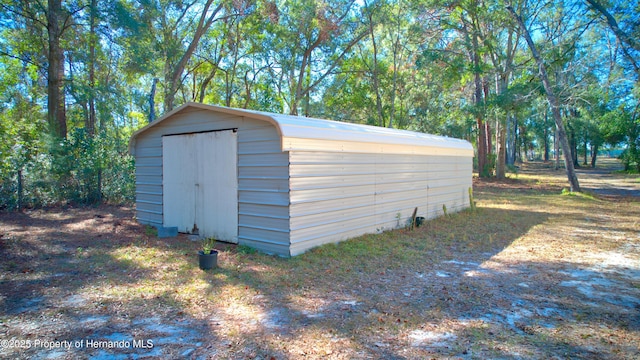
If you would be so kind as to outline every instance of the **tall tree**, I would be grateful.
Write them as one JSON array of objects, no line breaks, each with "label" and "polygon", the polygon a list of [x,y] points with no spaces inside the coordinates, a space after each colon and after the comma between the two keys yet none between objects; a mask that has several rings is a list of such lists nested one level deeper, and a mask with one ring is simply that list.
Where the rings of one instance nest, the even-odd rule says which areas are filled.
[{"label": "tall tree", "polygon": [[48,97],[47,104],[49,125],[53,134],[60,138],[65,138],[67,134],[65,95],[63,87],[64,83],[64,53],[60,43],[63,33],[67,26],[68,21],[70,17],[64,15],[60,0],[49,0],[46,14],[48,19],[46,25],[48,36],[48,64],[47,69]]},{"label": "tall tree", "polygon": [[3,3],[2,8],[21,19],[36,33],[40,33],[39,28],[45,29],[47,34],[46,59],[47,87],[47,117],[51,135],[61,138],[66,138],[67,134],[66,106],[64,86],[64,50],[61,43],[64,34],[71,25],[72,15],[80,9],[72,11],[62,7],[62,0],[49,0],[46,7],[40,2],[33,2],[25,0],[16,0]]},{"label": "tall tree", "polygon": [[271,29],[273,35],[269,38],[272,63],[271,73],[278,81],[278,88],[282,98],[286,99],[286,105],[290,114],[297,115],[302,101],[307,97],[329,76],[336,70],[354,46],[368,34],[368,29],[362,29],[356,17],[356,8],[355,1],[351,1],[347,4],[320,3],[308,0],[282,4],[288,12],[282,14],[276,6],[272,12],[280,15],[271,17]]},{"label": "tall tree", "polygon": [[89,6],[89,65],[88,63],[89,71],[89,95],[88,102],[89,112],[85,126],[90,137],[93,137],[95,133],[95,129],[97,120],[95,99],[96,89],[96,50],[98,39],[96,28],[97,28],[98,17],[97,0],[91,0]]},{"label": "tall tree", "polygon": [[565,161],[565,167],[570,187],[571,192],[581,192],[580,187],[573,163],[571,160],[572,152],[568,142],[566,131],[564,125],[560,111],[560,105],[548,77],[545,65],[532,39],[529,31],[521,17],[515,11],[512,6],[506,6],[507,9],[518,23],[522,31],[522,33],[537,64],[539,69],[539,75],[543,84],[556,126],[560,144],[564,153]]},{"label": "tall tree", "polygon": [[494,22],[486,21],[485,28],[484,44],[488,49],[488,55],[493,65],[496,104],[501,111],[496,108],[496,122],[495,126],[496,134],[496,178],[502,179],[506,176],[507,152],[507,134],[508,120],[513,110],[514,104],[510,101],[514,97],[507,94],[514,69],[514,61],[518,47],[519,34],[517,29],[502,11],[496,10],[491,14]]},{"label": "tall tree", "polygon": [[[164,110],[167,112],[173,109],[174,105],[175,94],[182,82],[182,76],[188,62],[196,49],[201,38],[208,30],[216,19],[216,17],[225,4],[221,1],[217,6],[213,7],[213,0],[207,0],[198,18],[196,27],[192,31],[191,39],[188,41],[188,45],[180,57],[177,63],[172,66],[169,64],[166,65],[165,79]],[[184,8],[185,14],[195,2]],[[168,62],[170,61],[167,57]]]},{"label": "tall tree", "polygon": [[477,140],[477,150],[478,172],[481,177],[486,177],[490,176],[488,159],[488,155],[491,151],[490,140],[490,135],[488,132],[488,125],[485,120],[485,112],[486,108],[484,87],[483,80],[483,69],[484,65],[483,61],[482,37],[479,17],[483,4],[475,0],[461,2],[459,5],[459,19],[461,23],[459,30],[464,38],[473,76],[474,91],[473,92],[473,102],[474,106],[473,110],[478,133]]},{"label": "tall tree", "polygon": [[375,94],[375,100],[377,120],[377,124],[380,126],[384,126],[384,117],[381,92],[379,77],[378,59],[379,57],[378,42],[376,39],[376,33],[374,30],[378,22],[374,18],[374,12],[376,15],[380,12],[381,4],[375,2],[369,5],[366,0],[364,2],[369,30],[369,35],[371,40],[372,52],[372,63],[370,67],[371,76],[373,81],[373,91]]}]

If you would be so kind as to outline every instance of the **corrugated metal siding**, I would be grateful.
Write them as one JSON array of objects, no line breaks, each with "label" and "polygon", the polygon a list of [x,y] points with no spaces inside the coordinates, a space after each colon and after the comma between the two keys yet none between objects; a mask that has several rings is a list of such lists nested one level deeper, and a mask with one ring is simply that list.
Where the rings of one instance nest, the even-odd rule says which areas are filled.
[{"label": "corrugated metal siding", "polygon": [[415,207],[418,207],[418,215],[431,218],[442,214],[442,204],[446,205],[448,213],[468,207],[468,189],[471,185],[472,157],[425,155],[366,154],[350,153],[290,152],[290,198],[291,254],[296,255],[310,248],[326,243],[344,240],[358,235],[406,226]]},{"label": "corrugated metal siding", "polygon": [[260,127],[240,130],[238,147],[239,161],[239,240],[240,244],[251,246],[266,252],[289,256],[289,212],[288,153],[281,151],[279,134],[272,125],[262,122]]},{"label": "corrugated metal siding", "polygon": [[238,239],[241,244],[246,244],[265,251],[289,256],[288,163],[288,154],[281,150],[279,134],[273,125],[264,121],[244,118],[244,117],[187,108],[195,111],[181,111],[139,135],[135,144],[136,170],[136,209],[139,222],[154,225],[162,225],[162,135],[207,131],[238,128]]}]

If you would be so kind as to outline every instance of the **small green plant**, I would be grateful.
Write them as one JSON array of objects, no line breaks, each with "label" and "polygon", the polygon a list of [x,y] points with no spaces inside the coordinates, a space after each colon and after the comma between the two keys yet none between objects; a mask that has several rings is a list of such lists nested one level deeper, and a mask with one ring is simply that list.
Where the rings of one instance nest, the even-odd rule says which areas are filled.
[{"label": "small green plant", "polygon": [[204,238],[202,241],[202,250],[204,254],[210,254],[214,249],[216,243],[216,239],[212,237],[207,237],[209,238]]},{"label": "small green plant", "polygon": [[247,255],[258,253],[256,249],[246,245],[239,245],[237,248],[238,253],[239,253]]},{"label": "small green plant", "polygon": [[145,235],[150,236],[157,236],[158,232],[157,233],[157,228],[154,227],[149,225],[146,225],[145,228]]},{"label": "small green plant", "polygon": [[472,186],[468,188],[469,198],[470,208],[472,212],[475,212],[476,208],[475,199],[474,201],[473,192]]},{"label": "small green plant", "polygon": [[596,200],[596,198],[593,194],[586,192],[573,192],[568,189],[564,188],[563,187],[561,195],[566,196],[581,198],[585,199]]},{"label": "small green plant", "polygon": [[445,204],[442,205],[443,211],[443,213],[446,218],[448,216],[447,209]]}]

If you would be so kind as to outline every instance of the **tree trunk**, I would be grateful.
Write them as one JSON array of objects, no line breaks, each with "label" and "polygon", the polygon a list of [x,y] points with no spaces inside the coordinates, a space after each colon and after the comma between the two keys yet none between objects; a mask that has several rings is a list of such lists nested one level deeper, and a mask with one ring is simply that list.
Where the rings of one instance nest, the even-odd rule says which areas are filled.
[{"label": "tree trunk", "polygon": [[23,205],[23,176],[22,169],[19,169],[17,173],[18,178],[17,201],[17,210],[19,211],[22,209]]},{"label": "tree trunk", "polygon": [[487,133],[482,109],[483,101],[483,85],[480,72],[480,58],[479,53],[478,35],[476,33],[471,34],[472,50],[471,55],[474,67],[474,84],[475,88],[474,95],[474,99],[476,123],[478,128],[478,138],[477,142],[478,152],[478,172],[480,177],[489,177],[487,166],[487,156],[489,149],[487,147]]},{"label": "tree trunk", "polygon": [[586,135],[585,133],[584,144],[584,148],[583,165],[585,166],[588,164],[587,159],[588,153],[587,155],[588,148],[588,144]]},{"label": "tree trunk", "polygon": [[598,145],[594,145],[592,148],[591,161],[591,167],[594,168],[596,167],[596,161],[598,150]]},{"label": "tree trunk", "polygon": [[571,156],[572,162],[574,167],[578,167],[580,166],[578,161],[577,150],[577,141],[574,129],[570,126],[569,127],[569,143],[571,151]]},{"label": "tree trunk", "polygon": [[395,102],[397,90],[398,68],[398,49],[399,35],[393,47],[393,76],[390,102],[390,106],[389,121],[386,128],[393,128],[393,126],[395,115]]},{"label": "tree trunk", "polygon": [[560,151],[559,147],[558,136],[557,127],[554,132],[554,152],[555,166],[555,170],[558,170],[560,167],[560,159],[559,155]]},{"label": "tree trunk", "polygon": [[517,118],[512,114],[507,116],[506,139],[506,165],[515,165],[516,153],[517,129]]},{"label": "tree trunk", "polygon": [[244,81],[245,93],[245,100],[243,106],[244,109],[247,109],[249,105],[252,98],[251,92],[251,88],[252,82],[249,81],[248,77],[249,71],[246,71],[244,77],[243,76]]},{"label": "tree trunk", "polygon": [[[492,135],[492,131],[490,126],[490,122],[485,120],[484,124],[485,128],[485,136],[486,144],[487,158],[491,155],[493,150]],[[490,173],[492,169],[491,167],[488,169]],[[487,161],[489,161],[488,158]]]},{"label": "tree trunk", "polygon": [[[89,96],[88,103],[89,111],[88,120],[85,125],[89,137],[93,138],[95,133],[96,118],[95,97],[95,78],[96,56],[96,42],[97,38],[96,29],[97,7],[97,0],[91,0],[90,9],[90,28],[89,51]],[[101,188],[97,190],[100,192]]]},{"label": "tree trunk", "polygon": [[[378,75],[378,53],[374,30],[373,21],[373,16],[370,8],[368,12],[369,27],[369,31],[371,39],[373,52],[373,63],[372,76],[374,91],[376,95],[376,106],[378,121],[379,126],[384,126],[384,117],[382,103],[382,99],[380,91]],[[365,0],[364,5],[368,8],[369,6]]]},{"label": "tree trunk", "polygon": [[543,135],[544,149],[544,153],[543,160],[545,163],[549,161],[549,153],[550,149],[549,142],[549,136],[548,131],[549,129],[547,123],[548,118],[548,114],[546,110],[545,112],[545,117]]},{"label": "tree trunk", "polygon": [[546,68],[542,59],[538,52],[529,32],[522,19],[514,10],[510,5],[506,7],[518,23],[521,29],[533,56],[539,68],[539,74],[546,92],[548,101],[551,107],[553,116],[557,127],[559,140],[565,156],[565,167],[570,187],[571,192],[580,192],[580,185],[572,161],[566,157],[571,157],[571,153],[563,121],[560,113],[559,102],[551,85],[547,75]]},{"label": "tree trunk", "polygon": [[543,160],[545,163],[549,161],[550,157],[549,155],[550,153],[550,149],[548,135],[548,130],[545,126],[544,133],[544,151]]},{"label": "tree trunk", "polygon": [[391,95],[390,102],[390,106],[389,121],[387,125],[388,128],[393,128],[396,115],[395,114],[395,107],[396,97],[398,90],[398,74],[400,66],[401,58],[400,54],[401,48],[400,42],[401,40],[400,36],[401,20],[403,14],[399,13],[402,11],[400,4],[398,4],[398,12],[395,18],[397,20],[396,35],[395,41],[393,43],[393,75]]},{"label": "tree trunk", "polygon": [[152,82],[152,85],[148,100],[150,109],[149,110],[148,122],[150,123],[154,121],[156,117],[155,110],[155,101],[156,89],[158,81],[159,81],[158,78],[154,78]]},{"label": "tree trunk", "polygon": [[47,20],[48,42],[49,47],[48,52],[48,66],[47,70],[48,78],[48,98],[47,102],[48,116],[48,121],[51,133],[58,138],[66,138],[67,132],[65,102],[63,83],[64,77],[64,53],[60,45],[60,39],[62,32],[60,25],[60,19],[62,11],[61,0],[48,0]]},{"label": "tree trunk", "polygon": [[496,130],[497,135],[496,148],[497,146],[496,153],[497,156],[496,161],[496,177],[499,179],[504,179],[506,175],[506,124],[501,124],[499,120],[496,125],[500,126]]},{"label": "tree trunk", "polygon": [[217,68],[217,64],[212,71],[207,76],[203,81],[200,86],[199,96],[198,98],[198,102],[202,103],[204,102],[204,98],[206,95],[206,89],[208,85],[215,76],[217,72],[218,66]]},{"label": "tree trunk", "polygon": [[[479,55],[474,50],[473,58],[475,70],[474,81],[475,90],[474,93],[474,100],[476,115],[476,122],[478,129],[478,137],[477,141],[478,153],[478,172],[480,177],[487,177],[486,171],[487,161],[487,144],[486,139],[487,135],[483,117],[481,113],[482,99],[483,92],[481,79],[479,71]],[[477,44],[477,39],[473,42]]]}]

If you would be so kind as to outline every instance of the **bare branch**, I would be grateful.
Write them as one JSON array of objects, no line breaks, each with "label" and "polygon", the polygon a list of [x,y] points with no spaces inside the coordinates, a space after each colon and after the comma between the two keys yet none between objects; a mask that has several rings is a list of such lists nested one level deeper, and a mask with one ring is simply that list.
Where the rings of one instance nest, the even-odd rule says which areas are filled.
[{"label": "bare branch", "polygon": [[39,67],[41,67],[42,66],[38,64],[26,58],[25,58],[8,53],[2,50],[0,50],[0,56],[3,56],[19,60],[30,64]]},{"label": "bare branch", "polygon": [[[31,20],[37,23],[46,28],[47,24],[38,19],[36,15],[28,11],[20,11],[6,5],[2,3],[0,6],[5,10],[10,13],[14,14],[20,17]],[[46,10],[45,13],[46,15]]]}]

